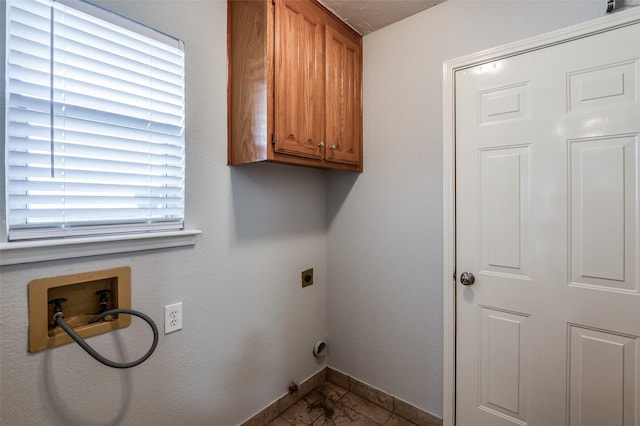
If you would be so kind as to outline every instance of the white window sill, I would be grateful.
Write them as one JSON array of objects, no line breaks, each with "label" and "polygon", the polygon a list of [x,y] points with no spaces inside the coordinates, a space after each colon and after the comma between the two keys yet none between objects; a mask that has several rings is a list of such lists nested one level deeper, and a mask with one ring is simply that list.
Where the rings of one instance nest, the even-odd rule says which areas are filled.
[{"label": "white window sill", "polygon": [[200,234],[201,230],[182,230],[184,231],[165,232],[111,236],[49,240],[18,242],[8,242],[0,243],[0,266],[91,256],[165,248],[195,245],[195,237]]}]

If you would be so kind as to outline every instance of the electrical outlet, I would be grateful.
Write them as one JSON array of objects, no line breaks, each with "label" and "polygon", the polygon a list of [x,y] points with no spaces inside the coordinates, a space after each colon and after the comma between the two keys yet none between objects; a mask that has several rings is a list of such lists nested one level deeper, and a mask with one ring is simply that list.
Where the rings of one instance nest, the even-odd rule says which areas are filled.
[{"label": "electrical outlet", "polygon": [[177,331],[182,329],[182,302],[181,302],[165,306],[164,325],[164,334],[166,334]]},{"label": "electrical outlet", "polygon": [[306,270],[301,273],[301,283],[303,288],[308,286],[313,285],[313,268],[311,268]]}]

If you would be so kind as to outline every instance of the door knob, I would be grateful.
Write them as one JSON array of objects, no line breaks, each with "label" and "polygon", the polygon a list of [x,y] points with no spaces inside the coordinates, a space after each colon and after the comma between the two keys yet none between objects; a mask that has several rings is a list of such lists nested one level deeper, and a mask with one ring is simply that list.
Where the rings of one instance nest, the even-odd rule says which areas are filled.
[{"label": "door knob", "polygon": [[468,286],[474,284],[475,280],[475,278],[473,274],[469,272],[463,272],[460,277],[460,281],[463,285]]}]

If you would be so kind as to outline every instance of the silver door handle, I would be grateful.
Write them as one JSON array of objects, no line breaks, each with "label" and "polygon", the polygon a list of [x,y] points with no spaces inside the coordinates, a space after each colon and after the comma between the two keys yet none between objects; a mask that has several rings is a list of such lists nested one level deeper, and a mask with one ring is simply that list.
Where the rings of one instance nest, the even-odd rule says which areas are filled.
[{"label": "silver door handle", "polygon": [[475,278],[473,274],[469,272],[463,272],[460,277],[460,281],[462,285],[468,286],[473,285],[475,281]]}]

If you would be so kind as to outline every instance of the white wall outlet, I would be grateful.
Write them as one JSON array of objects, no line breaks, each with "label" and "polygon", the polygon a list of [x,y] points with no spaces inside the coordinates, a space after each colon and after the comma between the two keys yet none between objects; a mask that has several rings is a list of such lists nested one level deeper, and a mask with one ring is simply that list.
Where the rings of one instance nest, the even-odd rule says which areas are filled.
[{"label": "white wall outlet", "polygon": [[181,302],[165,306],[164,315],[164,334],[166,334],[177,331],[182,329],[182,302]]}]

